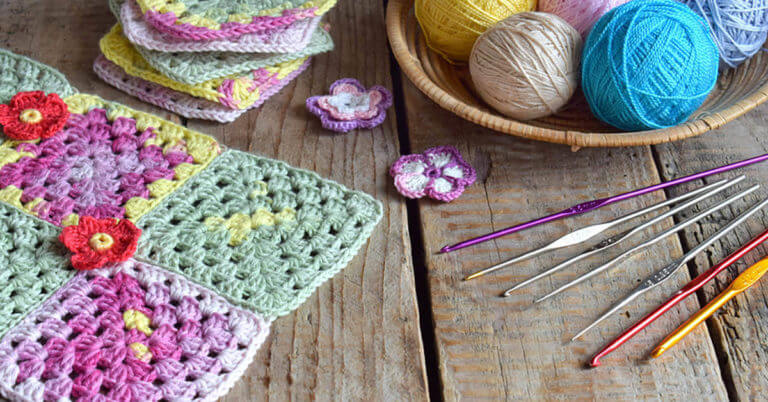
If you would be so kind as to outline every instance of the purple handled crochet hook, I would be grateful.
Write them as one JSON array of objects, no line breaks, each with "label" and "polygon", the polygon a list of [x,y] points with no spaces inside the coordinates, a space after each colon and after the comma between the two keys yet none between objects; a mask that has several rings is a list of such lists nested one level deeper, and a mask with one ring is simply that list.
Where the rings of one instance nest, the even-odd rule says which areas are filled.
[{"label": "purple handled crochet hook", "polygon": [[439,252],[447,253],[504,236],[516,232],[533,227],[556,220],[578,215],[621,201],[705,177],[725,172],[768,160],[768,153],[759,156],[715,168],[654,185],[606,198],[594,200],[579,204],[557,213],[481,236],[452,245],[443,247]]}]

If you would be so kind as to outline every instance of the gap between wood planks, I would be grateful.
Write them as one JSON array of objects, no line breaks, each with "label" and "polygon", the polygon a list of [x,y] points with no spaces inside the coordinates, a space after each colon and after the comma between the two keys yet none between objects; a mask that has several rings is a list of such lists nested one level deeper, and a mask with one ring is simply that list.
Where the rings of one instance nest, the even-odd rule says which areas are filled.
[{"label": "gap between wood planks", "polygon": [[[424,354],[429,398],[434,401],[444,401],[443,396],[434,326],[431,304],[431,294],[427,276],[426,257],[417,200],[406,200],[407,220],[411,243],[412,260],[414,272],[415,289]],[[391,80],[397,131],[401,155],[411,154],[413,152],[408,134],[408,126],[404,100],[403,75],[388,43]],[[387,0],[383,0],[383,6],[386,11]]]},{"label": "gap between wood planks", "polygon": [[[711,318],[705,321],[708,335],[713,346],[723,383],[730,401],[739,401],[738,395],[732,375],[727,363],[727,352],[720,347],[723,343],[714,338],[718,336],[718,331],[714,328],[713,319]],[[663,163],[660,155],[655,146],[650,146],[651,154],[653,158],[653,164],[660,179],[664,178],[664,173],[662,169]],[[684,253],[686,253],[696,246],[687,241],[682,231],[675,234],[679,242]],[[696,263],[695,259],[687,263],[687,267],[690,279],[697,277],[699,273],[696,268]],[[696,297],[700,307],[706,305],[708,301],[703,288],[696,292]],[[671,197],[671,188],[663,189],[666,200]],[[681,222],[676,213],[672,218],[675,224]],[[713,261],[708,258],[710,267],[716,264],[720,261]]]}]

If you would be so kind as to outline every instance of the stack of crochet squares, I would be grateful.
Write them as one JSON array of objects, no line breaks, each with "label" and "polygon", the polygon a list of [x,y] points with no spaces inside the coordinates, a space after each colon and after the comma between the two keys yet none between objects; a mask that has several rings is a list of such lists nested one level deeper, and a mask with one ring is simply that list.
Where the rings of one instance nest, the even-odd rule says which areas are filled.
[{"label": "stack of crochet squares", "polygon": [[94,70],[104,81],[131,95],[185,117],[227,122],[233,121],[249,109],[258,107],[307,68],[312,56],[332,50],[334,44],[321,19],[322,15],[335,5],[335,0],[110,0],[108,5],[119,21],[100,41],[101,54],[94,63]]}]

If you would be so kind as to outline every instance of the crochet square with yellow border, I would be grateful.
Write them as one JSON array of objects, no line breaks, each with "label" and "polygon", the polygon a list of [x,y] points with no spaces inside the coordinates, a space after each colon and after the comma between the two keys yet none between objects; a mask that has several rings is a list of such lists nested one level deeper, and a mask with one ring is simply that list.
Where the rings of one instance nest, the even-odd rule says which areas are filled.
[{"label": "crochet square with yellow border", "polygon": [[76,224],[81,214],[100,218],[112,217],[136,220],[150,210],[186,180],[209,164],[219,154],[219,147],[214,139],[161,119],[93,96],[77,94],[65,99],[71,115],[63,130],[48,139],[29,141],[17,141],[6,139],[0,144],[0,199],[56,225]]}]

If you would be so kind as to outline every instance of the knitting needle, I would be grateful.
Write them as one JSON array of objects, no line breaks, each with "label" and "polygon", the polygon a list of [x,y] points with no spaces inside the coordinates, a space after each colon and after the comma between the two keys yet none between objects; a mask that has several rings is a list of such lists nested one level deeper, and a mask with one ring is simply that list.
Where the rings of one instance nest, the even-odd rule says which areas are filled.
[{"label": "knitting needle", "polygon": [[579,204],[554,214],[510,227],[491,233],[474,238],[452,245],[443,247],[440,251],[442,253],[450,252],[484,242],[516,232],[556,220],[585,213],[611,204],[659,190],[695,180],[712,175],[721,173],[768,160],[768,153],[762,155],[687,176],[632,191],[607,198],[594,200]]},{"label": "knitting needle", "polygon": [[710,317],[717,310],[727,302],[753,285],[768,271],[768,258],[764,258],[750,267],[741,274],[731,283],[729,287],[664,339],[652,352],[652,357],[656,358],[660,356],[667,350],[671,348],[703,321]]},{"label": "knitting needle", "polygon": [[546,295],[536,300],[535,303],[541,302],[600,273],[615,265],[629,256],[662,240],[666,237],[691,225],[705,217],[719,210],[758,189],[760,185],[756,185],[746,190],[731,197],[719,204],[717,204],[702,212],[658,234],[653,238],[630,249],[615,258],[572,281],[560,287]]},{"label": "knitting needle", "polygon": [[608,317],[648,291],[658,286],[667,280],[684,265],[705,249],[734,229],[755,213],[760,210],[768,203],[768,198],[761,202],[757,203],[724,226],[706,240],[695,247],[688,252],[682,257],[656,272],[647,278],[622,300],[615,304],[607,311],[571,339],[572,341],[580,337]]},{"label": "knitting needle", "polygon": [[621,243],[625,240],[653,225],[724,190],[742,181],[746,177],[742,175],[730,181],[722,180],[704,187],[700,190],[707,190],[708,192],[673,208],[666,212],[657,216],[634,228],[606,239],[597,244],[583,253],[573,257],[547,270],[529,278],[521,282],[504,292],[502,296],[509,297],[514,291],[563,269],[583,259],[613,247]]},{"label": "knitting needle", "polygon": [[[711,186],[705,186],[677,197],[656,204],[607,222],[584,227],[567,234],[549,244],[500,263],[467,276],[464,280],[471,280],[503,268],[516,263],[556,249],[574,246],[583,243],[596,236],[613,227],[666,206],[670,204],[685,200],[707,190]],[[724,180],[718,183],[723,184]]]},{"label": "knitting needle", "polygon": [[678,291],[664,303],[655,310],[636,323],[594,355],[590,363],[593,368],[601,365],[600,359],[608,355],[634,336],[678,303],[701,288],[718,274],[768,239],[768,230],[765,231],[740,248],[725,259],[698,276]]}]

